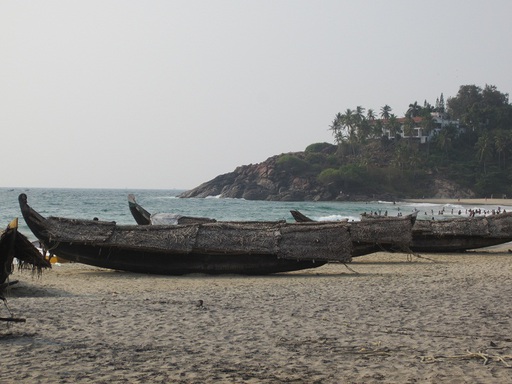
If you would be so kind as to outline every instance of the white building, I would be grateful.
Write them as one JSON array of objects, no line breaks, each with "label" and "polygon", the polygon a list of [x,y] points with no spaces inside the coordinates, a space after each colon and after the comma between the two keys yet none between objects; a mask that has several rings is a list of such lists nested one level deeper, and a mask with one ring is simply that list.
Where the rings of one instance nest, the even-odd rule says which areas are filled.
[{"label": "white building", "polygon": [[[454,126],[460,132],[459,120],[450,120],[447,114],[438,112],[432,112],[431,115],[433,119],[434,127],[428,135],[424,132],[422,125],[423,117],[413,117],[414,124],[411,135],[405,135],[404,125],[407,118],[399,118],[400,128],[397,133],[403,138],[419,140],[423,144],[430,140],[441,132],[445,128],[448,126]],[[389,128],[383,128],[383,136],[387,136],[390,140],[395,138],[390,132]]]}]

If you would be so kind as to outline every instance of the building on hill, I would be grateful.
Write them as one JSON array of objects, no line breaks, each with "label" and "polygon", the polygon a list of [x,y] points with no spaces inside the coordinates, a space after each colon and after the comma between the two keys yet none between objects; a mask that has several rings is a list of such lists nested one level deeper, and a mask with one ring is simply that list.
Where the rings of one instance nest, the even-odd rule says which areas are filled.
[{"label": "building on hill", "polygon": [[[398,118],[397,120],[400,125],[400,129],[396,130],[396,134],[403,138],[407,139],[416,140],[423,144],[430,141],[444,129],[450,126],[455,128],[456,131],[460,133],[462,129],[458,120],[451,120],[446,113],[438,112],[431,112],[432,120],[432,127],[429,132],[422,123],[423,123],[424,118],[419,116]],[[392,130],[384,124],[383,131],[383,136],[391,139],[395,139]],[[406,129],[406,125],[408,122],[409,118],[412,124],[411,129]]]}]

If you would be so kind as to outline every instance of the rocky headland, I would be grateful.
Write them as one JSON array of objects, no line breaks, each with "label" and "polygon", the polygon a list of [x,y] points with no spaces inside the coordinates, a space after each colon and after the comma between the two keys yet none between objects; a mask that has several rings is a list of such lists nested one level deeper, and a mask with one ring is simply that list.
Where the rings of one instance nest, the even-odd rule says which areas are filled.
[{"label": "rocky headland", "polygon": [[[203,198],[211,196],[218,196],[222,198],[242,198],[248,200],[287,201],[363,201],[379,199],[384,200],[398,200],[404,197],[398,197],[388,193],[374,193],[374,191],[363,191],[345,193],[338,188],[331,185],[326,185],[318,181],[317,175],[304,172],[291,172],[280,167],[278,160],[283,155],[276,155],[261,163],[239,166],[232,172],[220,175],[182,194],[178,197],[189,198]],[[430,189],[421,197],[438,198],[472,198],[476,195],[470,190],[461,188],[449,180],[433,175],[429,183]],[[304,151],[287,154],[303,160],[306,156]]]},{"label": "rocky headland", "polygon": [[[219,196],[223,198],[242,198],[248,200],[287,201],[325,201],[337,199],[339,190],[337,194],[319,183],[314,176],[296,175],[280,170],[277,164],[278,156],[274,156],[261,163],[239,166],[232,172],[220,175],[211,180],[206,182],[195,188],[181,194],[180,197],[197,197],[202,198],[210,196]],[[295,153],[297,157],[302,153]]]}]

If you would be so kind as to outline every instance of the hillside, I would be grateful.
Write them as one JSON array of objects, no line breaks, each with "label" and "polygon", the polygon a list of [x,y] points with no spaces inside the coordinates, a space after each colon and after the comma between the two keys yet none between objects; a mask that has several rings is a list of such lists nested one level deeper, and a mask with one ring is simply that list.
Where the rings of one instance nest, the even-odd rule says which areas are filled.
[{"label": "hillside", "polygon": [[[220,175],[191,190],[184,192],[179,196],[186,198],[195,197],[204,198],[210,196],[219,196],[225,198],[241,198],[249,200],[288,201],[329,201],[338,200],[345,201],[386,200],[390,201],[399,199],[428,197],[437,198],[467,198],[474,197],[475,193],[469,189],[462,187],[438,174],[422,175],[413,175],[412,180],[409,173],[396,173],[394,169],[387,167],[389,152],[384,149],[378,150],[376,145],[368,145],[366,156],[373,156],[373,166],[367,169],[366,175],[368,179],[364,180],[364,175],[354,175],[338,180],[331,180],[325,175],[329,165],[334,165],[337,157],[337,146],[321,143],[309,147],[306,151],[283,154],[271,157],[262,163],[239,166],[232,172]],[[360,169],[347,163],[355,173]],[[396,177],[400,182],[394,183]],[[398,187],[393,188],[393,183]]]},{"label": "hillside", "polygon": [[509,102],[508,95],[500,92],[495,86],[487,85],[482,88],[475,85],[463,85],[456,96],[448,98],[446,105],[442,93],[434,106],[426,102],[421,106],[416,102],[412,103],[404,117],[394,115],[390,106],[386,105],[381,108],[380,118],[376,117],[375,111],[359,106],[337,114],[330,127],[336,144],[320,143],[309,145],[304,152],[288,153],[274,156],[259,164],[238,167],[233,172],[221,175],[181,195],[183,197],[200,197],[215,196],[261,200],[297,201],[304,200],[366,200],[375,199],[396,200],[406,198],[444,198],[503,197],[512,196],[512,106]]}]

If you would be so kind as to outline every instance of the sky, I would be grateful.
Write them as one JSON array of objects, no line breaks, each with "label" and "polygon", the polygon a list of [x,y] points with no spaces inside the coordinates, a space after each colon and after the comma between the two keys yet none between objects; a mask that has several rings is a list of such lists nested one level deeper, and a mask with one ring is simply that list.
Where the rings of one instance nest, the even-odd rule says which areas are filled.
[{"label": "sky", "polygon": [[453,0],[447,1],[381,0],[203,0],[0,0],[0,138],[3,163],[0,174],[0,187],[178,189],[190,189],[242,165],[255,164],[282,153],[301,151],[314,142],[334,142],[329,126],[337,113],[360,106],[378,111],[387,103],[395,114],[401,117],[411,103],[428,101],[433,105],[442,92],[445,99],[456,95],[461,85],[495,85],[500,92],[512,94],[511,0]]}]

